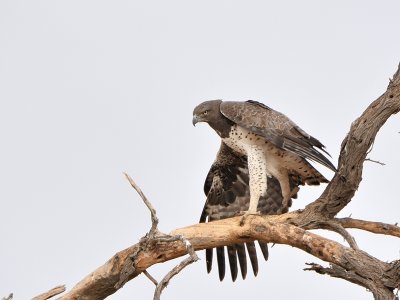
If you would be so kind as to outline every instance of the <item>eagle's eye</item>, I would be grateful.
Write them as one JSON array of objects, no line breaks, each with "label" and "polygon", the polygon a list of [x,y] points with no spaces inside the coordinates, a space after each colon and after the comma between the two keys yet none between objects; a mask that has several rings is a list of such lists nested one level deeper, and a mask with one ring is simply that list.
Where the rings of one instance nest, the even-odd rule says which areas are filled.
[{"label": "eagle's eye", "polygon": [[205,116],[208,114],[208,110],[207,110],[202,113],[204,117]]}]

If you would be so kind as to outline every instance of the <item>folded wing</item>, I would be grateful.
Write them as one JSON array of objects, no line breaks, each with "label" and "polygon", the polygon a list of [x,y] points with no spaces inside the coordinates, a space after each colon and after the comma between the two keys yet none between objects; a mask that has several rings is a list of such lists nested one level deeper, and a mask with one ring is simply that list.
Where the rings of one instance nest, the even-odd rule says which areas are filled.
[{"label": "folded wing", "polygon": [[306,159],[310,159],[319,163],[336,172],[335,166],[319,151],[322,151],[329,155],[324,149],[324,145],[315,138],[308,134],[282,113],[278,112],[263,104],[256,101],[249,100],[245,102],[226,101],[221,103],[220,109],[222,114],[231,121],[261,136],[278,147],[296,154]]}]

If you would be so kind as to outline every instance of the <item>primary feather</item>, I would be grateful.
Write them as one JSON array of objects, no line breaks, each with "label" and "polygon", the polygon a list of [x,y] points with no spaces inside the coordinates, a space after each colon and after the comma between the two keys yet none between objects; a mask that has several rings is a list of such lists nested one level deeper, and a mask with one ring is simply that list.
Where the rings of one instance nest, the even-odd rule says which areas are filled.
[{"label": "primary feather", "polygon": [[[204,189],[207,199],[200,218],[200,222],[204,222],[217,220],[236,216],[239,212],[246,211],[249,206],[249,177],[246,156],[240,156],[235,153],[222,142],[216,158],[210,169],[205,182]],[[246,247],[252,267],[253,273],[256,276],[258,272],[258,262],[255,243],[250,242],[245,244],[235,244],[227,247],[227,251],[231,272],[232,280],[236,280],[238,272],[237,262],[239,262],[242,278],[246,278],[247,272],[247,262]],[[268,187],[266,195],[261,198],[258,205],[258,209],[261,214],[281,214],[288,211],[288,206],[284,207],[282,203],[283,197],[282,197],[279,183],[276,179],[272,178],[268,181]],[[225,254],[224,247],[217,247],[217,258],[220,280],[223,280],[225,273]],[[207,271],[210,272],[212,268],[213,253],[213,249],[206,249],[206,257]],[[259,242],[259,245],[265,259],[268,260],[268,248],[267,243]],[[295,190],[299,184],[303,184],[293,177],[291,180],[292,189]]]}]

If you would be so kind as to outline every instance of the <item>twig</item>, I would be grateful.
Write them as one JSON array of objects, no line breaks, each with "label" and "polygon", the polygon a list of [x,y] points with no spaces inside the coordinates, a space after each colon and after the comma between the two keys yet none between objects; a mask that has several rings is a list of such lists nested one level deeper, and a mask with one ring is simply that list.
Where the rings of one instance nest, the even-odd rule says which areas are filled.
[{"label": "twig", "polygon": [[386,164],[379,161],[368,158],[366,158],[365,161],[368,161],[373,162],[379,164],[383,166],[387,165]]},{"label": "twig", "polygon": [[356,273],[352,271],[346,270],[343,268],[336,265],[332,265],[329,267],[324,267],[318,264],[314,263],[306,263],[306,265],[310,266],[309,268],[305,268],[302,270],[309,271],[314,271],[318,273],[319,274],[326,274],[332,277],[341,278],[352,282],[362,286],[368,286],[368,283],[366,279],[360,276]]},{"label": "twig", "polygon": [[397,237],[400,237],[400,227],[396,225],[398,224],[396,223],[395,225],[378,222],[367,221],[363,220],[348,218],[336,218],[335,221],[340,223],[344,228],[353,228],[367,231],[378,234],[382,234],[389,235]]},{"label": "twig", "polygon": [[13,298],[13,293],[10,293],[7,297],[3,297],[2,300],[12,300]]},{"label": "twig", "polygon": [[196,261],[190,256],[185,259],[178,265],[173,268],[163,279],[159,284],[156,289],[154,295],[154,300],[160,300],[160,297],[163,290],[168,284],[171,279],[187,266]]},{"label": "twig", "polygon": [[[130,184],[136,191],[142,199],[145,204],[149,210],[151,214],[151,220],[152,224],[148,234],[140,240],[140,244],[143,249],[150,241],[153,241],[156,236],[165,235],[160,233],[157,226],[159,221],[155,209],[151,203],[144,194],[140,188],[126,172],[123,173]],[[121,288],[129,279],[130,276],[136,272],[136,268],[133,262],[135,261],[135,257],[138,253],[136,252],[130,255],[130,259],[124,264],[119,280],[114,287],[117,289]],[[144,269],[144,274],[157,286],[157,281]]]},{"label": "twig", "polygon": [[144,270],[142,273],[151,281],[153,282],[156,287],[158,284],[157,280],[148,273],[147,270]]},{"label": "twig", "polygon": [[[180,236],[170,236],[160,232],[157,227],[159,221],[156,215],[156,210],[139,187],[128,174],[124,172],[125,176],[131,185],[137,192],[150,211],[151,215],[152,225],[148,234],[140,240],[142,247],[145,247],[151,243],[180,240],[184,243],[190,256],[184,260],[177,266],[172,269],[161,281],[160,283],[145,270],[143,272],[148,279],[156,285],[154,296],[154,300],[159,300],[163,290],[168,284],[170,280],[188,265],[198,260],[198,258],[189,241]],[[131,263],[124,266],[124,272],[116,286],[118,288],[125,284],[131,274],[133,274],[136,270],[135,266]],[[134,257],[132,257],[132,261],[134,261]]]},{"label": "twig", "polygon": [[168,285],[170,280],[187,266],[194,262],[195,262],[199,259],[193,248],[191,244],[188,240],[181,236],[174,236],[176,237],[184,243],[185,243],[186,248],[190,256],[183,260],[180,264],[176,266],[169,272],[167,274],[160,282],[156,287],[153,300],[160,300],[160,297],[163,290]]},{"label": "twig", "polygon": [[390,289],[382,288],[372,280],[368,278],[361,276],[352,270],[348,270],[342,267],[333,264],[329,267],[324,267],[318,264],[312,263],[305,263],[311,267],[303,269],[306,271],[314,271],[320,274],[326,274],[332,277],[341,278],[364,287],[368,288],[373,294],[375,299],[379,300],[381,299],[390,300],[394,300],[397,298]]},{"label": "twig", "polygon": [[355,250],[360,250],[354,238],[340,223],[336,223],[335,221],[320,221],[322,222],[318,222],[321,228],[333,231],[341,235],[346,241],[349,245],[349,246]]},{"label": "twig", "polygon": [[123,173],[131,185],[137,192],[142,199],[143,201],[150,211],[151,215],[152,225],[149,234],[150,237],[155,236],[158,232],[158,228],[157,228],[159,220],[156,214],[156,211],[153,206],[147,198],[142,191],[128,174],[124,172],[125,173]]},{"label": "twig", "polygon": [[31,300],[45,300],[50,298],[56,295],[63,293],[66,289],[65,285],[60,285],[50,290],[35,297]]}]

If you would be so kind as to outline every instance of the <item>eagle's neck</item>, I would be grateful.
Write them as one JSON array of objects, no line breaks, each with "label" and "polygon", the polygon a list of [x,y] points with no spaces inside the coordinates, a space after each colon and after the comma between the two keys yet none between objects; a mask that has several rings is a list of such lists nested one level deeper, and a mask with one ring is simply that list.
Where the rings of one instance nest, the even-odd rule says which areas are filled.
[{"label": "eagle's neck", "polygon": [[208,123],[218,134],[221,138],[225,138],[229,137],[229,134],[231,130],[231,128],[234,123],[221,114],[221,115],[218,119],[211,121],[208,122]]}]

